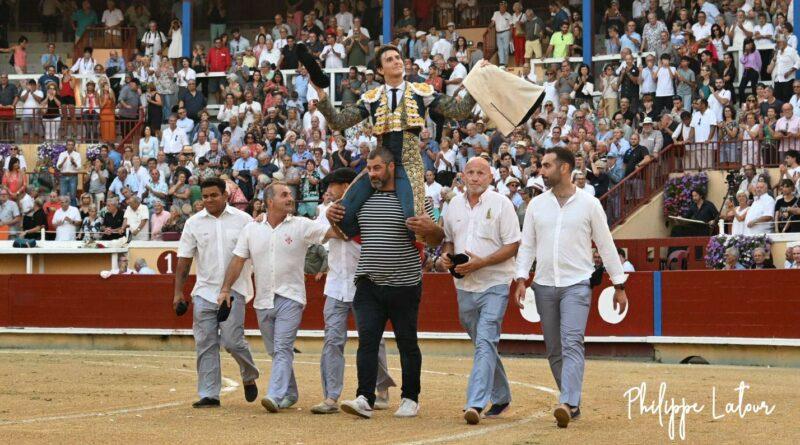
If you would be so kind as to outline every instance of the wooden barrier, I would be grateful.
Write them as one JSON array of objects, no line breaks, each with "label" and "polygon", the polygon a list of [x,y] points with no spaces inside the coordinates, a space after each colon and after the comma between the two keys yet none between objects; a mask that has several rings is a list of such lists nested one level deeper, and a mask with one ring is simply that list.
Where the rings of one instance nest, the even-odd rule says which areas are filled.
[{"label": "wooden barrier", "polygon": [[[781,338],[800,339],[800,325],[796,322],[800,311],[800,293],[795,290],[800,274],[797,270],[761,270],[757,271],[693,271],[639,272],[631,274],[627,286],[630,307],[622,322],[613,325],[602,318],[598,309],[598,294],[610,284],[606,282],[594,289],[586,336],[594,337],[631,337],[636,342],[653,335],[676,336]],[[176,317],[171,306],[174,275],[145,276],[117,275],[104,280],[97,275],[49,275],[45,278],[33,275],[0,275],[0,327],[20,327],[124,329],[190,329],[192,322],[191,312],[181,317]],[[459,322],[455,291],[451,277],[446,274],[425,274],[419,320],[419,331],[444,334],[464,332]],[[308,302],[300,329],[318,331],[323,329],[323,282],[306,277]],[[503,326],[503,334],[525,336],[542,333],[540,324],[528,322],[522,318],[514,301],[509,302]],[[247,310],[245,326],[249,329],[258,328],[254,310]],[[187,297],[193,283],[192,276],[185,289]]]}]

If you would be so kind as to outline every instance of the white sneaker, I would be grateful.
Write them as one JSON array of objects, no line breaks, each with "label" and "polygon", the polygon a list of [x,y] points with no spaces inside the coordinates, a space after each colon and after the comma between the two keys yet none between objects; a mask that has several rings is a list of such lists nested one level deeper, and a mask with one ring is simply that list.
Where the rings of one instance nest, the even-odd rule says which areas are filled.
[{"label": "white sneaker", "polygon": [[350,414],[356,415],[360,417],[368,419],[372,417],[373,411],[365,397],[362,395],[353,400],[346,401],[341,403],[341,408],[343,412]]},{"label": "white sneaker", "polygon": [[419,409],[419,404],[410,399],[403,398],[400,403],[398,410],[394,414],[395,417],[416,417],[418,413]]}]

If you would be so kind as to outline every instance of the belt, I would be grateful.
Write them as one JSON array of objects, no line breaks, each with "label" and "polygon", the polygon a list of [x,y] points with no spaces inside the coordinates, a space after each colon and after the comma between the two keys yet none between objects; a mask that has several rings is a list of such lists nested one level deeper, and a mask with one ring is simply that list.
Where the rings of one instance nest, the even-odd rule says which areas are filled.
[{"label": "belt", "polygon": [[510,28],[502,31],[496,31],[497,34],[508,32],[510,31]]}]

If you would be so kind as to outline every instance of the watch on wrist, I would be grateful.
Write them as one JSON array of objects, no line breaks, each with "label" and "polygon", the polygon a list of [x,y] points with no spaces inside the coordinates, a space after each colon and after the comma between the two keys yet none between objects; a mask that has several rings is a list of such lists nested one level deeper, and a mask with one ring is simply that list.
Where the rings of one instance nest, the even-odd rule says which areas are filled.
[{"label": "watch on wrist", "polygon": [[625,284],[623,283],[621,284],[615,284],[614,287],[617,290],[625,290]]}]

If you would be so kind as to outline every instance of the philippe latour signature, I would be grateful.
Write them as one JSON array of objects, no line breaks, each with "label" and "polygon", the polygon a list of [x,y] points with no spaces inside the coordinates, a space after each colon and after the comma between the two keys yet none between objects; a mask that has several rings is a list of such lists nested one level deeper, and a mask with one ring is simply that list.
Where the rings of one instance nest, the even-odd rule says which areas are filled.
[{"label": "philippe latour signature", "polygon": [[[635,415],[657,415],[659,423],[663,428],[665,418],[667,418],[667,433],[670,439],[674,441],[676,434],[682,440],[686,440],[687,419],[689,415],[705,413],[706,405],[698,402],[687,401],[685,397],[678,399],[671,397],[667,397],[667,382],[659,383],[657,398],[648,398],[647,383],[643,382],[638,386],[632,387],[625,391],[623,395],[627,402],[628,419],[632,420]],[[771,415],[775,409],[775,405],[771,405],[763,400],[753,403],[746,400],[746,393],[750,386],[742,380],[737,387],[731,388],[734,395],[729,402],[718,401],[716,385],[711,388],[710,414],[712,420],[721,420],[728,416],[737,416],[742,419],[751,414],[767,416]]]}]

